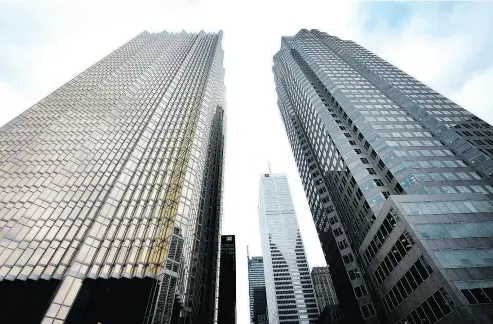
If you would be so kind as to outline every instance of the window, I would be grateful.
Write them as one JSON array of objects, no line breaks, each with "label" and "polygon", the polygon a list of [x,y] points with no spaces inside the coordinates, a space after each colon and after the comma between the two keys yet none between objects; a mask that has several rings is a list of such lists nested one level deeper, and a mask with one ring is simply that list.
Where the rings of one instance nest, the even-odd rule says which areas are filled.
[{"label": "window", "polygon": [[456,281],[455,283],[457,287],[463,295],[467,300],[469,304],[488,304],[492,303],[493,299],[493,281],[488,281]]},{"label": "window", "polygon": [[360,308],[364,318],[367,318],[375,315],[375,311],[373,306],[372,303],[371,303],[364,305],[360,306]]},{"label": "window", "polygon": [[393,287],[389,291],[383,298],[385,307],[389,314],[401,303],[422,283],[431,275],[432,271],[431,267],[427,264],[425,260],[421,256],[411,267]]},{"label": "window", "polygon": [[457,238],[480,237],[493,237],[493,221],[488,221],[486,222],[459,223],[427,224],[416,224],[416,230],[424,239],[445,238]]},{"label": "window", "polygon": [[422,319],[426,321],[426,323],[433,323],[439,320],[451,312],[456,307],[454,303],[446,291],[442,286],[434,293],[398,322],[398,324],[419,324],[423,323]]},{"label": "window", "polygon": [[379,169],[382,170],[383,170],[383,169],[385,166],[384,162],[381,160],[379,160],[378,165]]},{"label": "window", "polygon": [[343,232],[341,228],[339,227],[338,227],[334,229],[333,232],[335,237],[337,237],[343,234]]},{"label": "window", "polygon": [[342,239],[344,240],[340,241],[337,243],[338,245],[339,250],[343,250],[343,249],[348,247],[348,243],[346,239]]},{"label": "window", "polygon": [[355,287],[354,290],[356,298],[361,298],[367,295],[367,293],[366,289],[364,285],[360,285],[362,286]]},{"label": "window", "polygon": [[362,158],[360,159],[363,164],[369,164],[369,162],[366,158]]},{"label": "window", "polygon": [[488,267],[493,266],[493,248],[477,248],[475,249],[461,249],[439,250],[433,252],[444,268],[458,268],[481,267]]},{"label": "window", "polygon": [[352,253],[348,253],[347,255],[343,255],[343,260],[345,264],[348,264],[354,261],[354,257],[353,257]]},{"label": "window", "polygon": [[392,181],[394,177],[393,176],[391,172],[389,170],[386,174],[386,177],[388,181]]},{"label": "window", "polygon": [[379,179],[373,179],[374,183],[378,186],[384,186],[384,183]]},{"label": "window", "polygon": [[361,277],[361,275],[359,271],[359,268],[355,268],[350,270],[349,269],[348,273],[350,280],[354,280]]},{"label": "window", "polygon": [[397,265],[411,249],[414,244],[414,242],[407,232],[399,237],[399,238],[390,250],[390,252],[386,255],[384,259],[379,265],[373,275],[373,278],[376,282],[379,286],[390,274]]},{"label": "window", "polygon": [[488,201],[469,201],[461,201],[425,202],[405,203],[401,203],[402,207],[408,215],[437,214],[447,214],[454,213],[461,214],[484,212],[493,212],[493,205]]},{"label": "window", "polygon": [[365,170],[367,170],[369,174],[374,175],[376,174],[375,170],[372,168],[368,168]]}]

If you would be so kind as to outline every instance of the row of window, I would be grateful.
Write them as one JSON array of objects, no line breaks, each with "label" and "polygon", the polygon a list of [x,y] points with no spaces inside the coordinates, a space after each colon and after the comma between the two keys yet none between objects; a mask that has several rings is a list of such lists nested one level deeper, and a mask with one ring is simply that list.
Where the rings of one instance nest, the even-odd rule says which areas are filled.
[{"label": "row of window", "polygon": [[478,267],[484,267],[493,266],[493,248],[478,248],[474,249],[462,249],[444,250],[440,250],[434,251],[435,255],[443,267],[448,268]]},{"label": "row of window", "polygon": [[442,144],[441,141],[435,140],[417,140],[409,141],[405,140],[395,141],[396,140],[390,141],[385,141],[385,143],[390,147],[398,147],[402,146],[407,147],[420,147],[425,146],[436,147],[443,146],[443,142]]},{"label": "row of window", "polygon": [[454,310],[456,306],[448,294],[443,287],[440,288],[397,323],[400,324],[432,324],[438,321]]},{"label": "row of window", "polygon": [[484,212],[487,213],[493,212],[493,205],[490,201],[470,200],[466,200],[462,201],[453,201],[431,202],[400,203],[400,206],[403,208],[407,215],[415,215],[432,214],[436,215],[447,214],[463,214]]},{"label": "row of window", "polygon": [[455,283],[457,287],[463,295],[467,300],[469,304],[488,304],[493,303],[493,281],[483,280],[479,281],[456,281]]},{"label": "row of window", "polygon": [[463,163],[465,162],[461,160],[420,160],[416,161],[407,161],[403,162],[406,167],[409,168],[444,168],[449,167],[453,168],[460,167],[467,167],[467,164]]},{"label": "row of window", "polygon": [[457,185],[455,186],[439,186],[441,187],[433,186],[428,186],[422,187],[413,192],[413,194],[431,194],[448,193],[446,194],[453,193],[479,193],[488,194],[493,193],[493,188],[489,185]]},{"label": "row of window", "polygon": [[421,137],[426,137],[430,138],[434,136],[429,132],[410,132],[406,131],[402,132],[403,131],[399,132],[379,132],[380,137],[399,138],[406,137],[410,138]]},{"label": "row of window", "polygon": [[456,238],[479,237],[493,237],[493,221],[486,222],[463,223],[421,224],[416,224],[416,229],[419,234],[426,239],[445,238]]},{"label": "row of window", "polygon": [[418,182],[437,181],[451,181],[462,180],[460,181],[467,180],[482,180],[482,177],[478,173],[474,172],[468,172],[470,173],[462,172],[443,172],[439,173],[433,172],[435,173],[415,173],[414,176]]},{"label": "row of window", "polygon": [[424,157],[445,156],[455,156],[455,155],[451,150],[445,149],[436,149],[432,150],[405,150],[407,151],[399,150],[394,150],[394,152],[397,156],[404,157],[419,157],[424,156]]},{"label": "row of window", "polygon": [[409,233],[405,233],[400,236],[396,243],[391,248],[389,253],[386,255],[384,259],[376,269],[373,275],[373,279],[376,281],[378,286],[385,280],[397,265],[412,248],[414,242],[408,234]]},{"label": "row of window", "polygon": [[382,224],[371,241],[367,249],[364,254],[367,264],[370,264],[371,260],[375,257],[381,247],[396,225],[398,220],[398,216],[391,210],[386,216],[382,223]]},{"label": "row of window", "polygon": [[401,303],[422,283],[432,274],[432,270],[425,260],[421,256],[411,267],[394,286],[389,291],[383,298],[384,303],[386,310],[389,314]]},{"label": "row of window", "polygon": [[398,122],[414,122],[415,120],[411,117],[365,117],[365,119],[369,122],[376,122],[374,121],[384,122],[388,121],[393,122],[397,121]]},{"label": "row of window", "polygon": [[420,125],[416,124],[407,124],[403,125],[399,124],[392,125],[394,124],[390,124],[382,125],[374,124],[373,123],[372,128],[376,130],[389,129],[421,129],[424,128]]}]

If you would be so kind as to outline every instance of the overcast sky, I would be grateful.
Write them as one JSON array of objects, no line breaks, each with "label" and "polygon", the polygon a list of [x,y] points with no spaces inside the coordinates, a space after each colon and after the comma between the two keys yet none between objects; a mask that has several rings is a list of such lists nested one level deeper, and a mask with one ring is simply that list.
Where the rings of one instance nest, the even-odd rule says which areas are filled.
[{"label": "overcast sky", "polygon": [[339,1],[283,0],[202,0],[68,1],[0,0],[0,125],[4,124],[30,106],[128,40],[145,30],[152,32],[166,31],[224,31],[225,66],[226,70],[227,134],[223,223],[223,234],[237,234],[237,315],[239,324],[249,324],[248,288],[246,254],[246,245],[250,245],[251,255],[261,254],[257,209],[259,175],[267,171],[267,161],[271,161],[273,172],[287,173],[310,266],[325,265],[323,256],[277,107],[272,70],[272,56],[279,49],[281,36],[293,35],[301,28],[315,28],[341,38],[354,40],[489,122],[493,122],[493,98],[491,94],[493,82],[493,3],[471,3],[449,2],[379,3]]}]

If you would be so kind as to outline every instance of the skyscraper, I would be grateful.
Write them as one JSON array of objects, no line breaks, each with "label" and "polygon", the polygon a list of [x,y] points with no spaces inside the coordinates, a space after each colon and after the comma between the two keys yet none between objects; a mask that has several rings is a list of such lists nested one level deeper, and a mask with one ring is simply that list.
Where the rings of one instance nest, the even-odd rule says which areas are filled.
[{"label": "skyscraper", "polygon": [[493,209],[492,162],[493,128],[487,123],[352,41],[344,41],[316,30],[301,30],[295,37],[283,37],[281,48],[274,58],[274,71],[278,96],[278,104],[305,189],[325,255],[330,268],[339,300],[350,323],[378,323],[377,313],[389,323],[493,322],[493,249],[492,213]]},{"label": "skyscraper", "polygon": [[236,324],[236,265],[235,236],[233,235],[221,235],[220,277],[219,284],[219,296],[218,309],[217,324]]},{"label": "skyscraper", "polygon": [[281,174],[265,174],[260,177],[259,210],[260,230],[264,263],[264,268],[269,324],[284,323],[315,323],[319,315],[305,252],[292,201],[286,176]]},{"label": "skyscraper", "polygon": [[222,185],[224,99],[222,33],[175,34],[143,32],[83,72],[4,126],[0,130],[0,304],[3,323],[137,323],[146,318],[146,323],[167,323],[179,320],[184,323],[213,322],[214,312]]},{"label": "skyscraper", "polygon": [[250,324],[267,324],[267,305],[265,285],[264,269],[263,258],[260,256],[248,256],[248,269],[249,289],[250,311]]},{"label": "skyscraper", "polygon": [[338,304],[337,297],[333,285],[332,279],[328,267],[314,267],[312,269],[311,276],[317,300],[318,305],[321,312],[328,305],[333,305]]}]

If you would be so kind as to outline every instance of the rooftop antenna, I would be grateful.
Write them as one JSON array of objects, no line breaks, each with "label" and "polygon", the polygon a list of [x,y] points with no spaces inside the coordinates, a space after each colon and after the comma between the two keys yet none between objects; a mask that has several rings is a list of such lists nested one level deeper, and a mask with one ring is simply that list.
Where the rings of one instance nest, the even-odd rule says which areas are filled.
[{"label": "rooftop antenna", "polygon": [[273,173],[271,171],[271,164],[269,160],[268,163],[268,170],[269,174]]},{"label": "rooftop antenna", "polygon": [[247,244],[247,257],[249,260],[249,247]]}]

